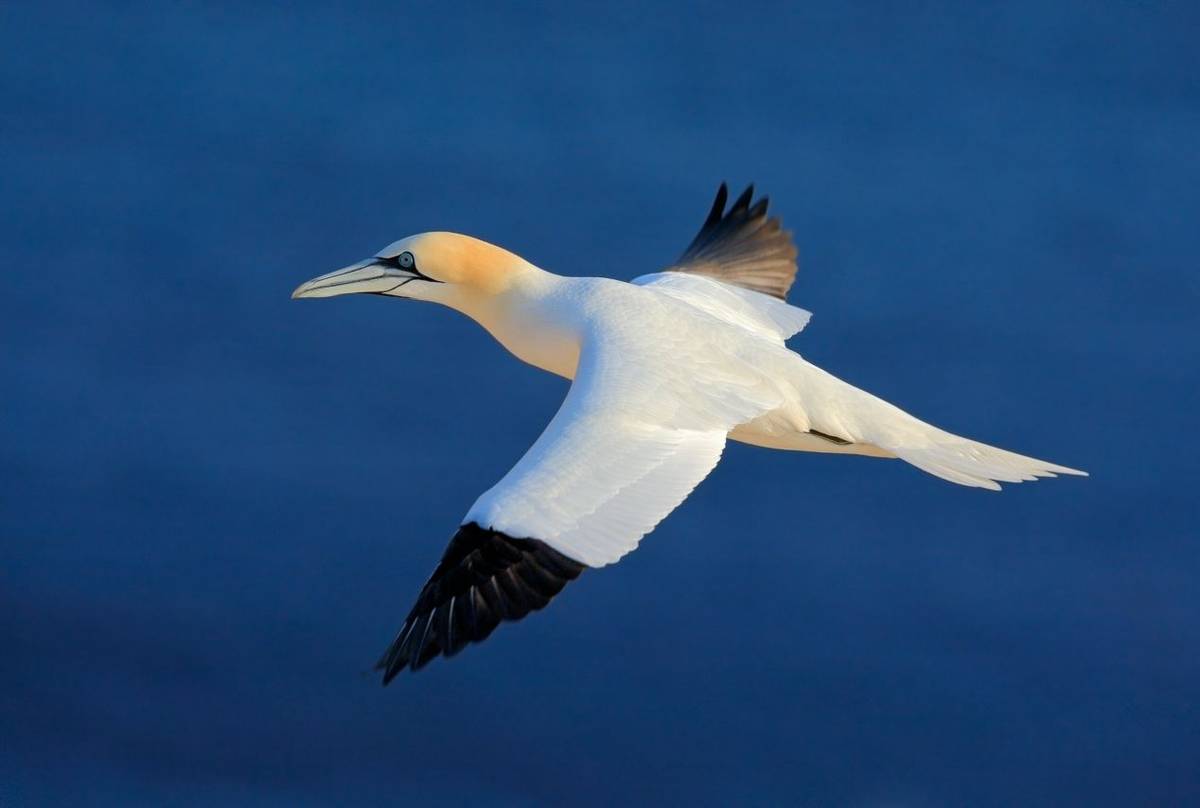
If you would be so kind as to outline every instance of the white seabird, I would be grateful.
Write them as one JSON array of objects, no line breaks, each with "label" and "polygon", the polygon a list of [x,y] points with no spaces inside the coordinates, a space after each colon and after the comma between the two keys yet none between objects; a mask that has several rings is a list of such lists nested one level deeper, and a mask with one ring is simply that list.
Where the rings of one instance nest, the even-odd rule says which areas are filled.
[{"label": "white seabird", "polygon": [[752,203],[752,186],[726,212],[727,188],[722,184],[705,223],[678,261],[667,269],[626,282],[605,278],[564,277],[542,270],[509,251],[471,237],[447,232],[422,233],[395,242],[371,258],[304,283],[293,292],[293,299],[366,293],[442,303],[474,319],[520,360],[573,381],[560,410],[519,462],[470,509],[392,644],[378,662],[386,684],[405,667],[417,670],[438,655],[452,656],[469,643],[483,641],[502,620],[517,620],[544,606],[585,569],[616,563],[690,494],[718,463],[727,439],[770,448],[900,458],[928,473],[965,486],[999,490],[999,484],[1084,472],[996,448],[940,430],[812,365],[784,344],[809,322],[810,313],[784,302],[796,272],[796,248],[776,218],[768,218],[766,197]]}]

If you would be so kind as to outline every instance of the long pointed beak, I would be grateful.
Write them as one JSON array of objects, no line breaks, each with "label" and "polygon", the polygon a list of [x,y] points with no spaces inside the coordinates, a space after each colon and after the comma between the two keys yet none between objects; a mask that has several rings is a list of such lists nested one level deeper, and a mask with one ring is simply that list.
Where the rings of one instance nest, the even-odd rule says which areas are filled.
[{"label": "long pointed beak", "polygon": [[308,298],[320,298],[363,293],[383,294],[395,290],[419,275],[383,263],[377,258],[371,258],[310,280],[300,285],[291,294],[291,299]]}]

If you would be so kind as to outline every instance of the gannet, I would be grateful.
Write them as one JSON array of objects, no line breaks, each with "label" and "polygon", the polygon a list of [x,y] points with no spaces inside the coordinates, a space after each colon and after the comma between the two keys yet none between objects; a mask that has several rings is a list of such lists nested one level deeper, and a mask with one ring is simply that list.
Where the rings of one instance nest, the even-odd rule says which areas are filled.
[{"label": "gannet", "polygon": [[777,218],[767,216],[767,197],[754,201],[752,185],[726,210],[728,191],[723,182],[699,232],[673,266],[629,281],[555,275],[498,246],[452,232],[426,232],[395,241],[372,257],[299,285],[293,299],[369,294],[440,303],[471,317],[519,360],[572,381],[567,396],[545,430],[509,472],[472,505],[394,639],[377,664],[386,686],[402,669],[418,670],[440,654],[448,657],[488,637],[502,621],[516,621],[543,607],[584,570],[616,563],[692,492],[717,464],[728,439],[767,448],[899,458],[928,473],[961,485],[998,491],[1000,484],[1085,472],[1010,452],[943,431],[807,362],[784,343],[808,324],[810,313],[785,302],[797,269],[797,249]]}]

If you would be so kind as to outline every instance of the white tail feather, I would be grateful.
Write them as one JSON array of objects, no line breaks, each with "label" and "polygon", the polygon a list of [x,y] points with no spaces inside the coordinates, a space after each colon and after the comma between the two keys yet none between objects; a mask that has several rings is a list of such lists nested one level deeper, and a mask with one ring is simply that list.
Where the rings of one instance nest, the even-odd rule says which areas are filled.
[{"label": "white tail feather", "polygon": [[[1086,472],[1018,454],[952,434],[922,421],[897,407],[822,370],[793,354],[795,360],[788,369],[795,389],[795,408],[790,417],[805,432],[813,430],[848,441],[847,445],[835,447],[839,451],[849,453],[894,455],[930,474],[961,485],[999,491],[1001,483],[1016,483],[1061,474],[1087,476]],[[761,443],[782,448],[812,449],[813,437],[806,434],[789,446],[769,435]],[[744,434],[738,438],[756,442],[755,436]]]},{"label": "white tail feather", "polygon": [[928,473],[958,484],[1000,491],[1000,482],[1017,483],[1060,474],[1087,476],[1086,472],[1018,454],[947,433],[926,425],[930,433],[922,445],[885,447],[897,456]]}]

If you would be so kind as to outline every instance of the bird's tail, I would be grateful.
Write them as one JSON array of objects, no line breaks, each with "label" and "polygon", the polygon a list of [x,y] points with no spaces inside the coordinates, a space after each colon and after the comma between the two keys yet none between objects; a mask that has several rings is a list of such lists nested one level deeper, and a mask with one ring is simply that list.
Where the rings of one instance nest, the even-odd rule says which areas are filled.
[{"label": "bird's tail", "polygon": [[1001,482],[1016,483],[1061,474],[1087,476],[1086,472],[1015,453],[955,435],[922,423],[928,430],[919,440],[904,441],[902,445],[884,447],[898,457],[928,473],[957,484],[999,491]]},{"label": "bird's tail", "polygon": [[802,360],[794,372],[798,400],[806,416],[809,430],[846,441],[839,449],[846,452],[898,457],[928,473],[957,484],[994,490],[1000,490],[1000,483],[1014,483],[1062,474],[1086,476],[1086,472],[1015,453],[952,434],[920,420],[890,403],[851,385]]}]

